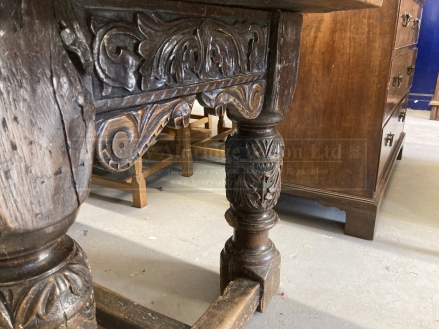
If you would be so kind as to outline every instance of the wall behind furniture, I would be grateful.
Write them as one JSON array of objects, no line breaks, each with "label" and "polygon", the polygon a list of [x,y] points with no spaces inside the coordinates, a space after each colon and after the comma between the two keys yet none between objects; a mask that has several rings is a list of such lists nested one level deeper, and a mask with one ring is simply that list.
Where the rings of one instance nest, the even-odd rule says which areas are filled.
[{"label": "wall behind furniture", "polygon": [[409,107],[413,109],[426,110],[430,110],[429,104],[434,93],[439,69],[439,0],[426,0],[425,2],[421,24],[420,35],[418,45],[419,50],[415,68],[414,80],[409,99]]}]

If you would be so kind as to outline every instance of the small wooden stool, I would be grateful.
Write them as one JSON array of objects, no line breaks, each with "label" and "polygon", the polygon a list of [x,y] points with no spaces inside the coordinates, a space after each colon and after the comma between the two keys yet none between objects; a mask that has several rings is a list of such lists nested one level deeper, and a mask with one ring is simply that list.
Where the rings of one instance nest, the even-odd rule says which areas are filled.
[{"label": "small wooden stool", "polygon": [[[199,141],[192,144],[192,150],[193,154],[208,155],[208,156],[225,158],[225,149],[216,147],[210,147],[209,145],[223,140],[236,128],[236,124],[232,123],[232,128],[225,127],[225,122],[224,120],[225,112],[221,112],[217,114],[219,119],[217,127],[217,135],[209,137]],[[209,123],[211,128],[212,126],[211,114],[208,113],[212,111],[211,109],[205,109],[205,116],[209,118]]]},{"label": "small wooden stool", "polygon": [[[176,161],[182,162],[182,176],[190,178],[193,174],[193,166],[191,144],[191,140],[199,140],[211,136],[211,118],[200,115],[191,115],[191,119],[195,120],[187,127],[180,129],[166,127],[161,131],[170,135],[174,142],[175,146],[175,154],[171,154],[170,150],[165,151],[161,150],[157,151],[153,147],[144,154],[143,158],[139,158],[134,164],[132,174],[127,177],[115,177],[111,174],[100,173],[101,170],[94,170],[92,177],[92,183],[98,185],[130,193],[132,194],[133,202],[133,207],[142,208],[147,205],[147,195],[145,179],[150,176],[167,167]],[[154,164],[144,168],[143,163],[144,160],[158,161]],[[204,124],[206,128],[198,128]]]}]

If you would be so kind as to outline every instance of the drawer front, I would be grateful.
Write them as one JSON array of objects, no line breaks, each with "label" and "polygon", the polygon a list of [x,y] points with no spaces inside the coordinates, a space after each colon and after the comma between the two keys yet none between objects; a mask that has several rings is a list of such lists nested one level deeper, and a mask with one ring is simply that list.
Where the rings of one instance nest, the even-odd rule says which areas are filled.
[{"label": "drawer front", "polygon": [[386,124],[383,128],[382,133],[382,141],[378,173],[378,178],[380,178],[384,169],[388,163],[391,156],[393,152],[397,152],[397,146],[400,138],[403,131],[405,119],[405,115],[407,110],[408,104],[408,93],[394,111]]},{"label": "drawer front", "polygon": [[417,53],[417,49],[414,49],[401,55],[397,56],[393,58],[392,63],[390,77],[388,84],[388,91],[387,100],[384,117],[384,123],[393,111],[394,107],[399,103],[404,95],[408,92],[411,87],[413,79],[414,69]]},{"label": "drawer front", "polygon": [[398,17],[396,39],[395,44],[395,48],[399,48],[417,43],[418,39],[422,16],[422,4],[421,0],[401,0],[401,2]]}]

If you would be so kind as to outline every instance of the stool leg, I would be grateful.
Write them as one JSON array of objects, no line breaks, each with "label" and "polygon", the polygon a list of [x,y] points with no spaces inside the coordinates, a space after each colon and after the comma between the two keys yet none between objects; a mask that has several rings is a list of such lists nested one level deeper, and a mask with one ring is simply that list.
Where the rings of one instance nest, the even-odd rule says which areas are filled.
[{"label": "stool leg", "polygon": [[224,115],[221,115],[217,118],[219,118],[217,128],[218,134],[222,134],[220,133],[224,132]]},{"label": "stool leg", "polygon": [[439,106],[432,106],[430,116],[430,120],[439,120]]},{"label": "stool leg", "polygon": [[209,122],[205,123],[205,128],[208,129],[212,129],[212,117],[206,110],[205,108],[204,111],[204,116],[207,117],[208,117],[208,121]]},{"label": "stool leg", "polygon": [[143,172],[142,159],[141,157],[134,163],[134,174],[132,177],[132,188],[133,206],[139,208],[144,208],[147,204],[147,195],[145,177],[144,179]]},{"label": "stool leg", "polygon": [[187,177],[191,177],[193,174],[193,163],[191,147],[191,135],[190,126],[188,126],[178,130],[177,133],[178,138],[181,152],[182,176]]}]

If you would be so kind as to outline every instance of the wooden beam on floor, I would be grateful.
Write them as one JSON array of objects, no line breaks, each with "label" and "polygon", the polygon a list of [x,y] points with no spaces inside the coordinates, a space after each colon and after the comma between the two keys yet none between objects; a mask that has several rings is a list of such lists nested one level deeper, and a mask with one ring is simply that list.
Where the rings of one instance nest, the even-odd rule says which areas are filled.
[{"label": "wooden beam on floor", "polygon": [[238,279],[231,282],[224,291],[223,295],[218,298],[208,309],[198,321],[194,325],[191,329],[238,329],[243,327],[248,321],[257,309],[259,303],[260,289],[259,283],[246,279]]},{"label": "wooden beam on floor", "polygon": [[93,287],[96,301],[96,313],[98,325],[106,329],[189,329],[190,326],[151,310],[139,304],[103,287],[98,284],[94,283]]}]

